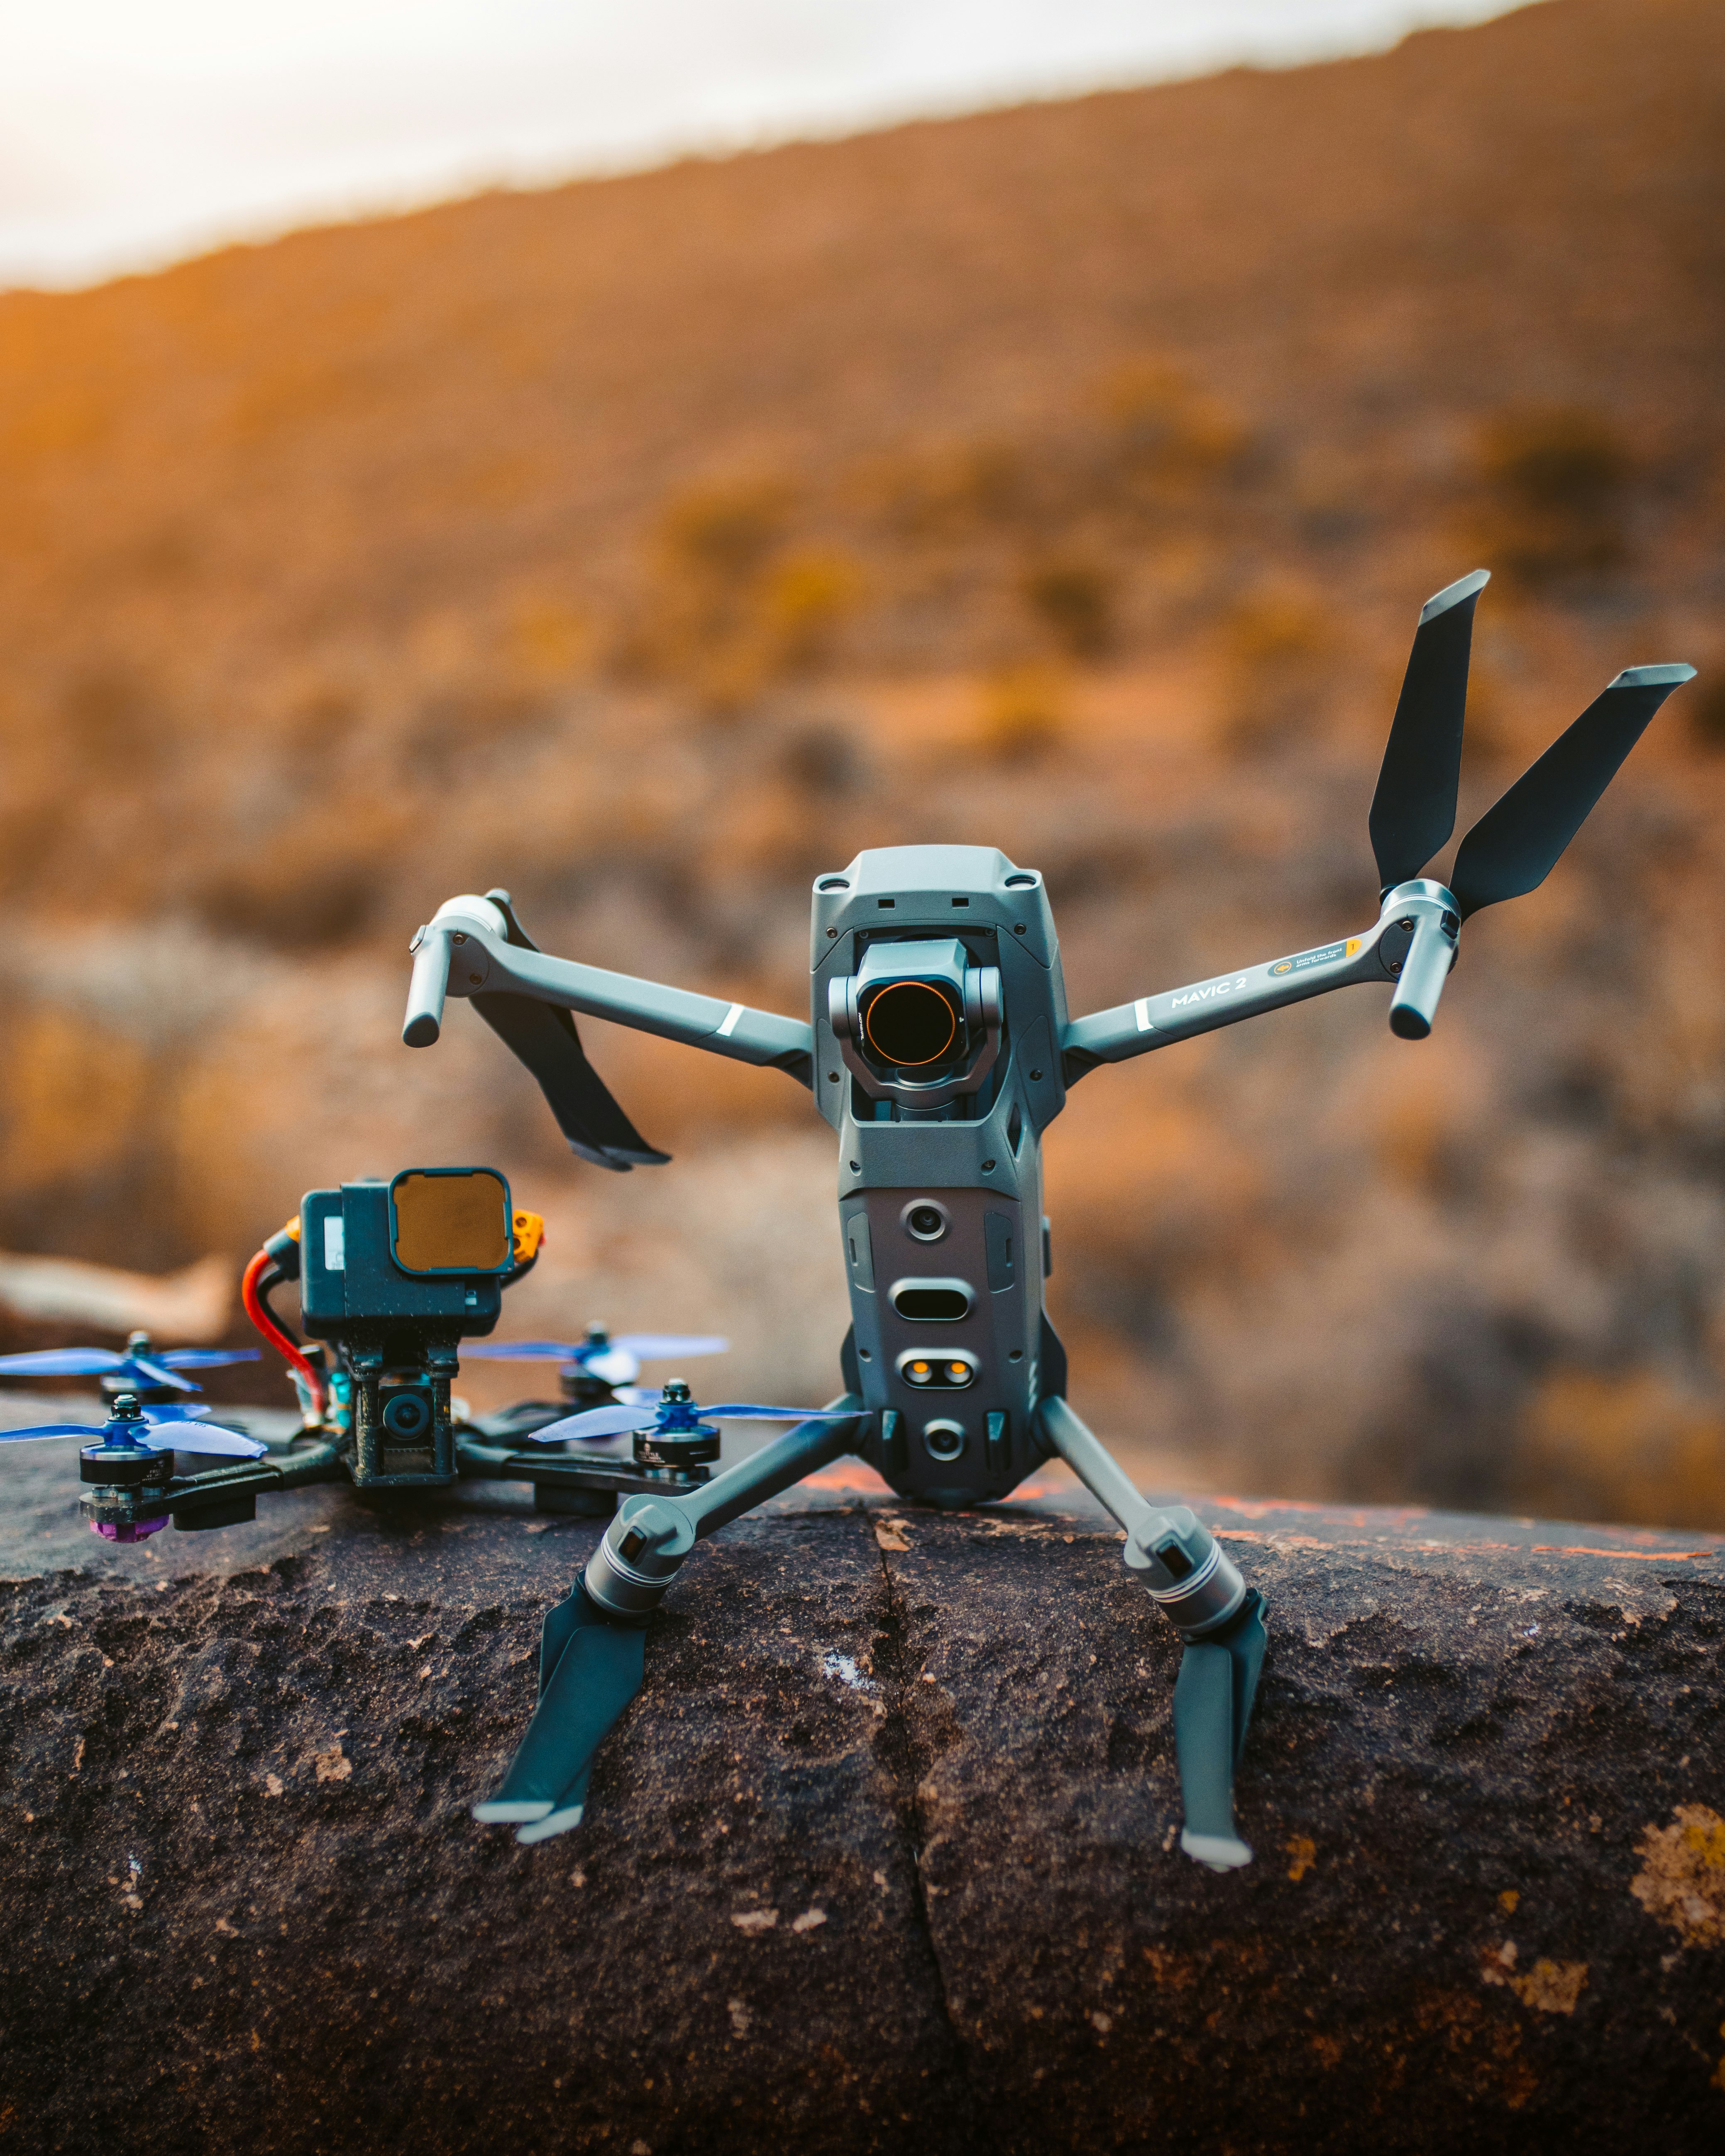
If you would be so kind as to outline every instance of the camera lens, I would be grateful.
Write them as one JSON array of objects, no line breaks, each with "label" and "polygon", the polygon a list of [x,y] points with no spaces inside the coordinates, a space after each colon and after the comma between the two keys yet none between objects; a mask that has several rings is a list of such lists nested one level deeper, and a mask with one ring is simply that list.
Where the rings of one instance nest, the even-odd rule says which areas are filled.
[{"label": "camera lens", "polygon": [[927,1241],[937,1240],[945,1233],[946,1219],[939,1208],[931,1204],[913,1205],[906,1214],[906,1224],[911,1235],[917,1240]]},{"label": "camera lens", "polygon": [[432,1421],[430,1405],[424,1394],[417,1391],[402,1390],[391,1395],[383,1408],[382,1419],[386,1429],[396,1438],[411,1440],[424,1436]]},{"label": "camera lens", "polygon": [[862,1018],[866,1043],[885,1062],[899,1068],[916,1068],[934,1063],[947,1055],[958,1038],[958,1019],[952,1003],[939,988],[926,982],[902,981],[887,984],[874,994]]},{"label": "camera lens", "polygon": [[966,1434],[963,1425],[957,1422],[942,1419],[925,1424],[922,1435],[925,1449],[932,1459],[943,1464],[956,1460],[963,1455],[966,1445]]}]

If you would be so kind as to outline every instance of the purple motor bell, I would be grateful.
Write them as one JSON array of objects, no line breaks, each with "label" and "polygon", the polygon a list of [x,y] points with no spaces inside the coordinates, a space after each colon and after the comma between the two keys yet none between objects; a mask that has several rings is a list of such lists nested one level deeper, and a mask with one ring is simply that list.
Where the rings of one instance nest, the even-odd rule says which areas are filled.
[{"label": "purple motor bell", "polygon": [[162,1517],[152,1520],[125,1523],[92,1520],[87,1522],[90,1531],[112,1542],[121,1543],[131,1543],[140,1542],[168,1526],[167,1517]]}]

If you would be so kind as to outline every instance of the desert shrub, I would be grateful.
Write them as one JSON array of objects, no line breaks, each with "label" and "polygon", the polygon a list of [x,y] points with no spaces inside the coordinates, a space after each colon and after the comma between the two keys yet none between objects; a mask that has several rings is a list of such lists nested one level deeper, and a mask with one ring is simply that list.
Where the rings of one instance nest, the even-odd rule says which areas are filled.
[{"label": "desert shrub", "polygon": [[850,556],[836,549],[809,550],[789,553],[772,564],[762,577],[757,600],[762,624],[776,668],[787,671],[804,670],[829,660],[839,629],[860,603],[862,573]]},{"label": "desert shrub", "polygon": [[1567,578],[1597,573],[1617,566],[1627,554],[1627,497],[1633,463],[1626,444],[1608,419],[1595,413],[1573,408],[1535,408],[1500,413],[1482,429],[1477,454],[1481,495],[1478,536],[1488,560],[1525,587],[1537,588]]},{"label": "desert shrub", "polygon": [[1003,439],[979,439],[909,449],[872,460],[858,476],[853,489],[865,510],[878,516],[898,538],[924,542],[959,539],[1012,522],[1023,507],[1027,482],[1027,458],[1019,444]]},{"label": "desert shrub", "polygon": [[199,879],[193,896],[193,911],[213,932],[288,951],[323,949],[357,941],[373,925],[389,880],[388,836],[373,847],[356,847],[346,825],[309,819],[297,822],[262,845],[213,866]]},{"label": "desert shrub", "polygon": [[703,485],[672,500],[657,521],[652,571],[641,619],[624,644],[624,656],[640,670],[685,684],[711,716],[732,716],[751,703],[776,678],[817,667],[829,659],[839,629],[858,603],[864,583],[860,567],[850,554],[835,547],[788,548],[793,496],[786,484],[769,477]]},{"label": "desert shrub", "polygon": [[594,641],[592,626],[583,611],[567,599],[556,597],[536,597],[521,599],[514,608],[510,623],[511,654],[520,665],[531,676],[549,680],[566,678],[581,670],[590,661]]},{"label": "desert shrub", "polygon": [[1027,763],[1045,754],[1057,744],[1068,725],[1068,697],[1065,681],[1057,670],[1045,665],[1027,665],[1004,669],[987,677],[982,685],[981,733],[983,749],[994,761],[1009,765]]},{"label": "desert shrub", "polygon": [[1021,595],[1040,624],[1073,658],[1091,660],[1104,654],[1111,642],[1114,623],[1115,582],[1111,573],[1098,561],[1070,556],[1050,557],[1027,568],[1020,581]]},{"label": "desert shrub", "polygon": [[626,642],[626,656],[642,670],[685,683],[711,716],[732,716],[753,701],[771,680],[824,663],[843,622],[857,603],[863,579],[850,556],[835,548],[786,549],[793,501],[783,482],[764,477],[697,488],[672,501],[657,522],[652,575],[638,629]]},{"label": "desert shrub", "polygon": [[1226,704],[1225,732],[1229,746],[1247,751],[1276,746],[1316,717],[1319,711],[1332,641],[1327,620],[1317,608],[1297,593],[1270,590],[1250,595],[1238,603],[1223,619],[1219,637]]},{"label": "desert shrub", "polygon": [[844,730],[835,726],[814,725],[798,729],[784,744],[779,757],[780,768],[787,783],[798,793],[816,797],[831,797],[844,793],[855,784],[859,774],[859,762],[854,743]]},{"label": "desert shrub", "polygon": [[1165,359],[1152,357],[1132,361],[1111,371],[1098,386],[1096,399],[1111,437],[1111,448],[1118,471],[1133,490],[1153,494],[1179,493],[1224,475],[1240,462],[1248,445],[1247,430],[1221,402],[1199,388],[1181,369]]},{"label": "desert shrub", "polygon": [[790,494],[784,483],[769,475],[701,484],[674,498],[661,514],[657,536],[661,552],[674,571],[721,589],[733,590],[749,581],[783,538],[789,514]]}]

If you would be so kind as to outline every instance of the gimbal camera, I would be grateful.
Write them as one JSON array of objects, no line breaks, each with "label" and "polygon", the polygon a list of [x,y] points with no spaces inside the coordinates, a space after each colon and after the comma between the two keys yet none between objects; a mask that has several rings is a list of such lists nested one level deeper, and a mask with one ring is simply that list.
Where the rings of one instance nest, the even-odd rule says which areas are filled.
[{"label": "gimbal camera", "polygon": [[580,1820],[593,1751],[643,1681],[642,1626],[697,1538],[842,1453],[859,1453],[904,1497],[954,1507],[1004,1498],[1047,1456],[1060,1455],[1124,1530],[1124,1558],[1186,1642],[1173,1707],[1189,1856],[1220,1870],[1251,1860],[1234,1825],[1232,1789],[1266,1644],[1261,1599],[1189,1507],[1151,1507],[1068,1404],[1066,1357],[1043,1306],[1050,1247],[1042,1208],[1040,1140],[1072,1086],[1098,1068],[1345,986],[1387,987],[1391,1031],[1407,1041],[1427,1036],[1467,918],[1543,880],[1686,665],[1639,667],[1621,674],[1466,836],[1445,884],[1422,874],[1455,826],[1472,614],[1483,571],[1437,593],[1422,611],[1369,817],[1382,895],[1378,920],[1360,933],[1078,1019],[1070,1016],[1052,916],[1041,876],[986,847],[928,845],[870,850],[814,884],[807,1021],[542,955],[521,928],[506,891],[451,898],[417,934],[403,1041],[420,1048],[437,1040],[447,996],[465,997],[534,1075],[574,1152],[616,1170],[659,1161],[588,1065],[570,1013],[590,1014],[787,1075],[805,1086],[838,1137],[839,1223],[853,1322],[839,1357],[845,1391],[833,1408],[686,1496],[649,1494],[625,1502],[572,1593],[545,1620],[539,1707],[502,1785],[476,1812],[536,1840]]}]

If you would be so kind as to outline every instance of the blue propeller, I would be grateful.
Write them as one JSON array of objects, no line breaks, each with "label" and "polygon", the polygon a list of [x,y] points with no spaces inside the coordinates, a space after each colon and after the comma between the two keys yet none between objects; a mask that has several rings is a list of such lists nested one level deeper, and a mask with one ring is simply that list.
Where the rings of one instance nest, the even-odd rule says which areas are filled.
[{"label": "blue propeller", "polygon": [[603,1327],[594,1326],[583,1342],[536,1341],[516,1342],[481,1342],[463,1348],[464,1360],[554,1361],[570,1374],[590,1376],[614,1387],[632,1385],[642,1361],[680,1359],[725,1353],[730,1342],[719,1336],[687,1336],[642,1332],[611,1336]]},{"label": "blue propeller", "polygon": [[261,1457],[268,1449],[261,1442],[239,1431],[199,1419],[164,1416],[131,1404],[134,1411],[112,1414],[103,1426],[65,1421],[0,1430],[0,1442],[32,1441],[71,1437],[100,1440],[103,1445],[165,1452],[182,1450],[190,1453],[247,1458]]},{"label": "blue propeller", "polygon": [[180,1371],[214,1368],[259,1358],[259,1349],[187,1349],[122,1353],[102,1348],[69,1348],[0,1356],[0,1377],[99,1376],[121,1384],[127,1383],[188,1393],[202,1389],[195,1383],[177,1374]]},{"label": "blue propeller", "polygon": [[524,1435],[536,1445],[570,1440],[595,1440],[627,1434],[647,1433],[655,1438],[701,1435],[704,1421],[743,1419],[791,1422],[854,1419],[857,1409],[825,1409],[782,1407],[749,1403],[726,1403],[704,1408],[695,1402],[685,1384],[673,1380],[657,1401],[600,1406],[562,1419]]}]

